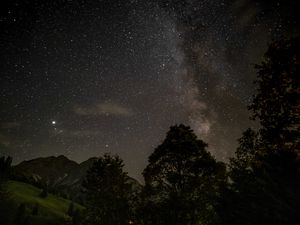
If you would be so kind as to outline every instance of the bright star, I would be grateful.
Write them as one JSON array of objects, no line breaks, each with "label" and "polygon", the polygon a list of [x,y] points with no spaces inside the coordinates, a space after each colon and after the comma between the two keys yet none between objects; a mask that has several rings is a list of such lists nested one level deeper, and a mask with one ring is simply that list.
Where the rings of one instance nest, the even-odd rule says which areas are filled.
[{"label": "bright star", "polygon": [[56,124],[56,121],[53,121],[51,122],[53,126],[54,125]]}]

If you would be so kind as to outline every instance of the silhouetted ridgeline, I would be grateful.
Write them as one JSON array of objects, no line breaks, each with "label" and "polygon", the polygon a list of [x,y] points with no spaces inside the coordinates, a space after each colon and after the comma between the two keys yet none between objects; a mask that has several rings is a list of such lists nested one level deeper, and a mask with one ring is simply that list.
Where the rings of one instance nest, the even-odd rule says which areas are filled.
[{"label": "silhouetted ridgeline", "polygon": [[[42,188],[46,186],[48,187],[49,191],[63,196],[64,197],[76,200],[82,202],[83,199],[82,186],[81,186],[84,179],[87,171],[97,158],[95,157],[89,159],[81,163],[73,161],[62,155],[56,157],[54,156],[46,157],[42,157],[26,161],[24,161],[17,165],[13,167],[13,177],[14,179],[29,183]],[[141,185],[134,179],[130,177],[130,181],[135,189],[140,189]]]}]

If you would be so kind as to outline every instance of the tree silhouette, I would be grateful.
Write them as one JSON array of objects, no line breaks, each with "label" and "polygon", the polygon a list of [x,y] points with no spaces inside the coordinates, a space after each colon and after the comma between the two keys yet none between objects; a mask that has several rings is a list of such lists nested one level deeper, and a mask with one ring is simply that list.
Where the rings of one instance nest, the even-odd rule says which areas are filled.
[{"label": "tree silhouette", "polygon": [[72,225],[80,225],[82,220],[82,216],[81,212],[77,209],[76,209],[73,214],[72,217]]},{"label": "tree silhouette", "polygon": [[299,150],[300,138],[300,54],[300,37],[299,37],[288,40],[281,40],[272,43],[269,48],[264,57],[265,59],[261,64],[256,66],[258,70],[258,76],[256,82],[258,86],[257,94],[254,96],[253,103],[248,107],[253,113],[253,119],[257,118],[261,122],[262,128],[260,132],[263,140],[266,145],[272,145],[268,148],[285,149]]},{"label": "tree silhouette", "polygon": [[127,182],[128,178],[126,173],[123,170],[123,161],[117,156],[111,156],[107,154],[95,161],[88,171],[83,186],[85,189],[87,203],[86,224],[109,225],[126,225],[130,219],[130,208],[128,198],[128,193],[130,193],[131,189]]},{"label": "tree silhouette", "polygon": [[39,211],[39,205],[40,204],[36,203],[33,208],[32,211],[31,215],[36,216],[38,215]]},{"label": "tree silhouette", "polygon": [[8,156],[8,157],[3,156],[1,157],[0,158],[0,194],[2,193],[1,190],[2,187],[3,189],[3,185],[7,180],[9,176],[11,167],[12,159],[12,158]]},{"label": "tree silhouette", "polygon": [[26,209],[25,204],[22,203],[22,205],[21,203],[17,209],[14,221],[14,225],[20,225],[24,224],[26,217]]},{"label": "tree silhouette", "polygon": [[297,210],[300,208],[300,180],[299,141],[300,135],[299,130],[300,118],[299,110],[300,104],[300,91],[299,72],[300,57],[299,38],[278,41],[271,44],[265,56],[265,61],[258,67],[258,78],[257,82],[259,87],[258,91],[254,98],[253,102],[249,108],[253,111],[253,118],[258,118],[261,124],[261,129],[257,133],[248,129],[240,140],[240,147],[237,149],[235,158],[231,159],[230,164],[230,174],[231,182],[228,189],[224,191],[220,211],[223,219],[223,223],[232,225],[237,224],[276,224],[280,225],[287,224],[298,224],[300,220],[300,216]]},{"label": "tree silhouette", "polygon": [[229,166],[230,166],[230,171],[229,173],[231,178],[235,181],[240,179],[244,180],[248,180],[244,178],[247,177],[252,173],[252,163],[254,162],[259,146],[258,148],[259,143],[258,134],[253,130],[249,128],[244,132],[242,137],[238,140],[239,144],[239,146],[237,149],[235,153],[235,158],[231,158]]},{"label": "tree silhouette", "polygon": [[145,180],[144,202],[145,224],[153,224],[187,225],[198,224],[200,221],[204,223],[212,222],[216,220],[214,205],[216,202],[219,188],[225,183],[225,167],[223,163],[218,163],[206,150],[207,144],[197,138],[189,126],[179,125],[170,128],[166,138],[161,145],[158,146],[149,158],[149,163],[143,173]]},{"label": "tree silhouette", "polygon": [[44,198],[48,197],[48,187],[46,186],[44,186],[42,190],[42,191],[39,196],[42,198]]},{"label": "tree silhouette", "polygon": [[6,225],[4,224],[9,224],[10,219],[8,215],[11,207],[11,203],[10,201],[9,194],[6,187],[6,183],[8,180],[10,174],[12,159],[11,157],[7,157],[4,156],[0,157],[0,212],[1,224]]},{"label": "tree silhouette", "polygon": [[67,213],[70,217],[72,217],[74,213],[74,204],[72,201],[69,205]]}]

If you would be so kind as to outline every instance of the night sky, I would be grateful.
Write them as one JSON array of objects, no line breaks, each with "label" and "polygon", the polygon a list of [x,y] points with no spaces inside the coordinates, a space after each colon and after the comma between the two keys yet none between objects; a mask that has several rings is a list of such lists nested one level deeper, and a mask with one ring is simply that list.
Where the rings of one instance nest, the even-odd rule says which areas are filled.
[{"label": "night sky", "polygon": [[259,63],[270,42],[283,36],[288,37],[299,34],[298,23],[295,16],[297,10],[296,1],[222,0],[188,0],[184,1],[166,0],[157,1],[135,0],[54,0],[48,1],[26,0],[1,1],[0,30],[0,154],[11,155],[16,163],[26,159],[61,154],[79,162],[83,161],[93,156],[100,156],[106,152],[117,154],[124,159],[129,175],[139,178],[149,156],[156,146],[161,143],[171,125],[183,123],[191,126],[199,137],[209,143],[209,149],[217,159],[226,161],[233,153],[237,145],[237,139],[247,127],[257,127],[256,123],[250,121],[247,108],[255,91],[253,81],[256,76],[253,64]]}]

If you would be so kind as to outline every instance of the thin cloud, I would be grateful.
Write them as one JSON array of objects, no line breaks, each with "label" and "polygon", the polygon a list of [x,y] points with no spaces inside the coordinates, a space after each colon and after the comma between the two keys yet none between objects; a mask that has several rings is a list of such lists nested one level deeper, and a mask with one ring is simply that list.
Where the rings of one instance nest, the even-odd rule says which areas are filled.
[{"label": "thin cloud", "polygon": [[126,117],[128,116],[132,116],[133,114],[132,110],[119,104],[115,103],[100,103],[98,104],[97,104],[89,106],[78,106],[74,107],[74,111],[77,115],[88,116],[110,116],[108,115],[117,116],[122,116]]},{"label": "thin cloud", "polygon": [[3,122],[0,126],[2,129],[11,129],[16,128],[20,126],[20,123],[16,122]]},{"label": "thin cloud", "polygon": [[11,139],[7,136],[0,133],[0,146],[9,147],[11,144]]},{"label": "thin cloud", "polygon": [[60,130],[56,132],[56,135],[59,135],[64,137],[73,138],[88,138],[100,136],[103,134],[99,131],[95,130]]}]

